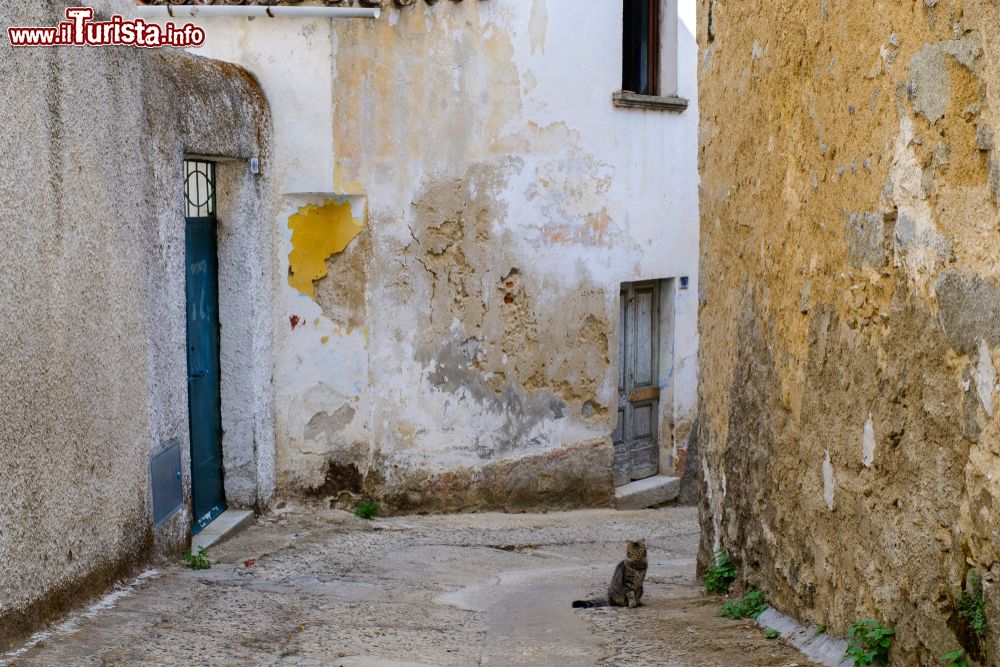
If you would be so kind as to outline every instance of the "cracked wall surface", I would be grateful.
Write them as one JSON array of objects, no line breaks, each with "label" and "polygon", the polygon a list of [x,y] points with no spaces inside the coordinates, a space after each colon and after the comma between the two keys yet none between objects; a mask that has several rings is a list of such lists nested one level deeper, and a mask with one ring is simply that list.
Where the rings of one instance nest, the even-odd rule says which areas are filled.
[{"label": "cracked wall surface", "polygon": [[732,551],[746,584],[764,589],[776,607],[841,635],[858,619],[874,617],[896,627],[893,665],[932,665],[940,655],[961,646],[983,665],[1000,661],[998,632],[972,633],[957,611],[962,594],[984,590],[987,613],[1000,618],[996,586],[998,548],[993,512],[1000,452],[994,406],[1000,337],[1000,230],[994,138],[1000,8],[993,2],[951,0],[866,4],[829,0],[813,4],[702,1],[699,39],[701,212],[700,347],[699,454],[702,459],[702,567],[722,544]]},{"label": "cracked wall surface", "polygon": [[[279,483],[286,492],[314,494],[348,506],[365,495],[380,497],[389,510],[561,507],[611,502],[610,438],[615,417],[619,286],[624,281],[691,276],[691,290],[676,293],[673,371],[663,377],[665,473],[683,472],[695,406],[697,183],[695,166],[694,1],[683,3],[686,20],[678,28],[681,94],[693,100],[685,114],[614,109],[610,94],[620,86],[621,9],[610,2],[581,15],[571,0],[386,4],[378,21],[216,22],[204,52],[245,65],[259,77],[275,108],[276,179],[281,183],[279,256],[296,277],[299,245],[287,222],[304,206],[347,201],[364,228],[341,251],[316,253],[317,264],[305,271],[314,292],[284,285],[278,297],[275,374]],[[290,49],[315,65],[291,69],[262,55],[275,48]],[[580,52],[587,41],[603,47]],[[302,112],[314,115],[297,127]]]}]

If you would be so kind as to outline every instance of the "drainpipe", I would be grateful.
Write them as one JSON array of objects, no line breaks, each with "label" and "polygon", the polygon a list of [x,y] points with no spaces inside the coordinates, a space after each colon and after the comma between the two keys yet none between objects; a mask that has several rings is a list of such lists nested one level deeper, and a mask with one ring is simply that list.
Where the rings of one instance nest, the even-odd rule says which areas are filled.
[{"label": "drainpipe", "polygon": [[380,8],[364,8],[308,6],[304,7],[294,6],[226,5],[138,5],[136,9],[138,16],[153,18],[184,17],[244,17],[329,18],[380,18]]}]

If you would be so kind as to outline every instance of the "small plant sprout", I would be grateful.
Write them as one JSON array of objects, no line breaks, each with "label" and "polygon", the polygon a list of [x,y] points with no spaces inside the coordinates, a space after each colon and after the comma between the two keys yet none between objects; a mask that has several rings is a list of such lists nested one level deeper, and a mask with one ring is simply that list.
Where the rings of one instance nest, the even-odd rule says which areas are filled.
[{"label": "small plant sprout", "polygon": [[208,557],[208,553],[206,547],[199,547],[196,555],[186,550],[183,554],[183,557],[188,567],[193,570],[198,570],[209,569],[213,563]]},{"label": "small plant sprout", "polygon": [[815,631],[814,636],[818,637],[819,636],[826,633],[827,629],[827,625],[825,624],[822,624],[818,625]]},{"label": "small plant sprout", "polygon": [[731,560],[727,550],[723,548],[715,552],[712,566],[708,568],[705,574],[704,583],[706,593],[724,595],[728,594],[730,586],[736,579],[736,569]]},{"label": "small plant sprout", "polygon": [[370,520],[378,516],[381,509],[379,503],[374,501],[367,501],[360,505],[355,511],[355,515],[360,518],[367,520]]},{"label": "small plant sprout", "polygon": [[968,663],[966,659],[966,654],[965,650],[960,648],[944,655],[939,658],[940,661],[946,665],[946,667],[968,667]]},{"label": "small plant sprout", "polygon": [[958,614],[967,627],[977,635],[981,635],[987,630],[987,622],[982,581],[982,575],[976,570],[970,570],[967,576],[965,589],[962,593],[958,605]]},{"label": "small plant sprout", "polygon": [[771,628],[766,628],[764,632],[766,639],[776,639],[781,636],[778,630]]},{"label": "small plant sprout", "polygon": [[985,611],[985,599],[981,592],[974,595],[963,593],[959,602],[959,615],[965,622],[967,626],[977,634],[981,634],[985,632],[987,625],[987,621]]},{"label": "small plant sprout", "polygon": [[734,620],[739,620],[747,618],[757,619],[766,609],[767,605],[766,597],[762,592],[755,589],[751,589],[740,599],[727,600],[716,614],[717,616]]},{"label": "small plant sprout", "polygon": [[888,665],[888,654],[894,638],[895,631],[891,628],[887,628],[880,622],[874,619],[867,619],[853,623],[848,633],[849,643],[844,657],[854,662],[854,667],[863,667],[875,664]]}]

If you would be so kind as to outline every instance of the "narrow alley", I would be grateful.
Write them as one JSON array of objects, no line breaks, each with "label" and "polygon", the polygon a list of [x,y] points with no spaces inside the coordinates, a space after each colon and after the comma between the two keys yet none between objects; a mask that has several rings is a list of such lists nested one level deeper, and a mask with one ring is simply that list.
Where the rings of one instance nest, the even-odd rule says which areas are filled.
[{"label": "narrow alley", "polygon": [[[212,568],[193,572],[181,563],[147,572],[132,590],[70,618],[48,635],[35,635],[34,645],[0,658],[0,665],[25,667],[93,665],[286,665],[290,666],[501,665],[637,665],[720,667],[803,667],[813,664],[751,623],[717,618],[721,599],[704,595],[694,576],[698,529],[695,509],[675,507],[635,512],[596,510],[543,514],[488,514],[398,517],[365,521],[345,512],[292,504],[273,511],[248,530],[211,550]],[[601,595],[628,538],[645,537],[650,554],[644,605],[637,609],[571,610],[572,599]]]},{"label": "narrow alley", "polygon": [[376,667],[470,665],[737,667],[1000,667],[1000,0],[785,1],[745,0],[19,0],[0,3],[0,156],[0,517],[0,667]]}]

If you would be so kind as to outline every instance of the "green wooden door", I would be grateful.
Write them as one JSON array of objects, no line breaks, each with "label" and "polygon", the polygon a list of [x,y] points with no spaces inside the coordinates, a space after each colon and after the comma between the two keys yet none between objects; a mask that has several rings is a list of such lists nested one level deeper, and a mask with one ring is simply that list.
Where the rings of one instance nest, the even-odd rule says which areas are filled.
[{"label": "green wooden door", "polygon": [[[193,532],[197,533],[226,509],[223,479],[219,349],[220,345],[218,286],[217,226],[214,212],[214,164],[201,162],[188,162],[187,194],[189,215],[186,219],[185,250],[186,262],[187,349],[192,492]],[[211,202],[211,206],[197,206],[202,199]]]}]

